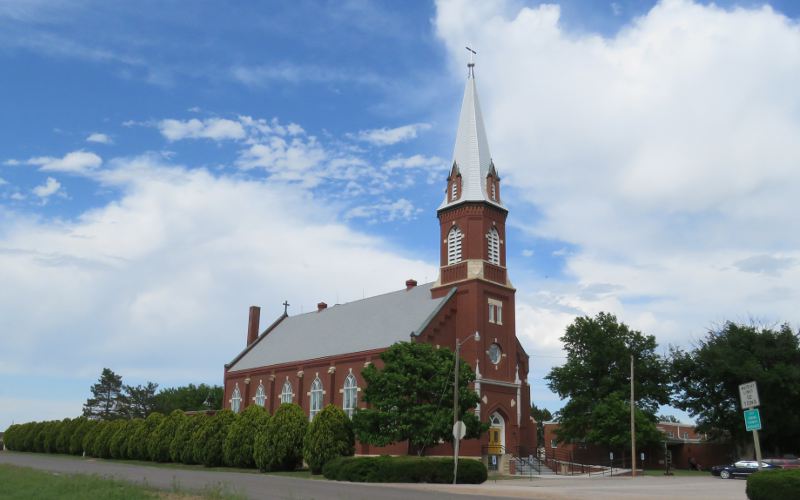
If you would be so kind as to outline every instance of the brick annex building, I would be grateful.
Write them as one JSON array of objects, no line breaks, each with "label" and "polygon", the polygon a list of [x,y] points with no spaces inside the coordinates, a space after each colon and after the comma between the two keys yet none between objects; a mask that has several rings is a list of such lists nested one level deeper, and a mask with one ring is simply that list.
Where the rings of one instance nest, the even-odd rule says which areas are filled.
[{"label": "brick annex building", "polygon": [[[349,413],[364,404],[359,396],[364,384],[360,371],[369,363],[381,366],[379,355],[395,342],[412,340],[455,349],[455,342],[480,332],[480,341],[469,339],[462,344],[461,357],[476,370],[475,390],[481,398],[477,411],[479,418],[492,426],[479,440],[462,441],[462,456],[500,455],[501,466],[508,462],[501,456],[510,453],[526,455],[535,448],[536,429],[529,415],[530,388],[527,382],[530,361],[515,333],[515,290],[508,278],[506,263],[506,220],[508,212],[501,198],[500,179],[491,158],[477,93],[472,63],[470,64],[459,120],[452,167],[447,182],[445,198],[436,212],[439,220],[440,272],[436,282],[420,285],[411,279],[398,291],[330,307],[321,302],[315,312],[291,316],[284,313],[263,331],[259,330],[260,308],[251,306],[246,348],[225,367],[224,384],[226,406],[237,412],[249,404],[258,404],[273,412],[283,402],[298,403],[311,418],[327,404],[335,404]],[[405,442],[385,447],[357,444],[357,454],[407,454]],[[452,446],[448,443],[429,449],[430,455],[452,455]]]}]

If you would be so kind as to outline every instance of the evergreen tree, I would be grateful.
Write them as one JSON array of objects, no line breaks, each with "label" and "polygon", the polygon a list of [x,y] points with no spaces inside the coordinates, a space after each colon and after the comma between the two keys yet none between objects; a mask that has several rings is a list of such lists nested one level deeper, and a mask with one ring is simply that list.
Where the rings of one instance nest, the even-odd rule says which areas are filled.
[{"label": "evergreen tree", "polygon": [[110,368],[104,368],[98,381],[91,388],[92,397],[88,398],[84,406],[83,415],[93,419],[111,420],[122,416],[125,406],[125,398],[122,392],[122,376],[115,374]]},{"label": "evergreen tree", "polygon": [[156,401],[156,391],[159,384],[152,382],[147,382],[147,384],[134,386],[124,385],[125,397],[124,413],[130,418],[145,418],[155,411]]}]

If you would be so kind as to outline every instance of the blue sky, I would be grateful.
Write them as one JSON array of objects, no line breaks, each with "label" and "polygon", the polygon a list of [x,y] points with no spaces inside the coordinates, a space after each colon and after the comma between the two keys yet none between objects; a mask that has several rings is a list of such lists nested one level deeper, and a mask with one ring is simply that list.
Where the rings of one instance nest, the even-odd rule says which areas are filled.
[{"label": "blue sky", "polygon": [[302,2],[259,4],[57,1],[0,1],[0,277],[0,341],[0,423],[76,414],[99,370],[108,365],[134,384],[153,379],[165,386],[195,382],[221,383],[222,366],[243,347],[247,306],[259,303],[268,322],[287,298],[296,314],[323,300],[332,304],[399,288],[407,277],[435,280],[437,254],[435,209],[441,199],[465,77],[466,42],[478,47],[477,80],[493,156],[502,176],[509,213],[509,271],[518,292],[518,332],[532,358],[533,401],[554,410],[561,405],[541,379],[561,355],[558,337],[574,315],[610,310],[635,328],[657,335],[660,345],[687,345],[724,319],[797,322],[798,224],[787,209],[799,193],[797,133],[800,129],[797,2],[586,2]]}]

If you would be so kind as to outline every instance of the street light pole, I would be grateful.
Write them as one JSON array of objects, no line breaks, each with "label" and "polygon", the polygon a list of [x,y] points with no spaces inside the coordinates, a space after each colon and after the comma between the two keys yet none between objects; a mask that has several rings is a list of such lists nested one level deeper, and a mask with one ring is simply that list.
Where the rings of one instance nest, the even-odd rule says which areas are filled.
[{"label": "street light pole", "polygon": [[631,438],[631,459],[632,469],[631,471],[632,477],[636,477],[636,449],[635,426],[635,415],[634,392],[634,357],[631,353],[630,360],[630,416]]},{"label": "street light pole", "polygon": [[454,448],[454,470],[453,485],[457,484],[457,478],[458,462],[460,442],[460,435],[458,425],[458,406],[460,359],[460,347],[472,337],[476,342],[480,340],[480,335],[477,330],[474,334],[461,340],[456,339],[455,351],[454,378],[453,411],[453,426]]}]

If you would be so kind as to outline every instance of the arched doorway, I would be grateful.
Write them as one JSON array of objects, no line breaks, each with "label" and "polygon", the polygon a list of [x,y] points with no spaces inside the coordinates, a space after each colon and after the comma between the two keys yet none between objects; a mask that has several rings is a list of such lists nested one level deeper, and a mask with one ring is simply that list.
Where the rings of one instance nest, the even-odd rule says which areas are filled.
[{"label": "arched doorway", "polygon": [[496,455],[501,455],[505,453],[505,420],[498,412],[494,412],[490,417],[489,421],[490,425],[489,434],[489,454]]}]

